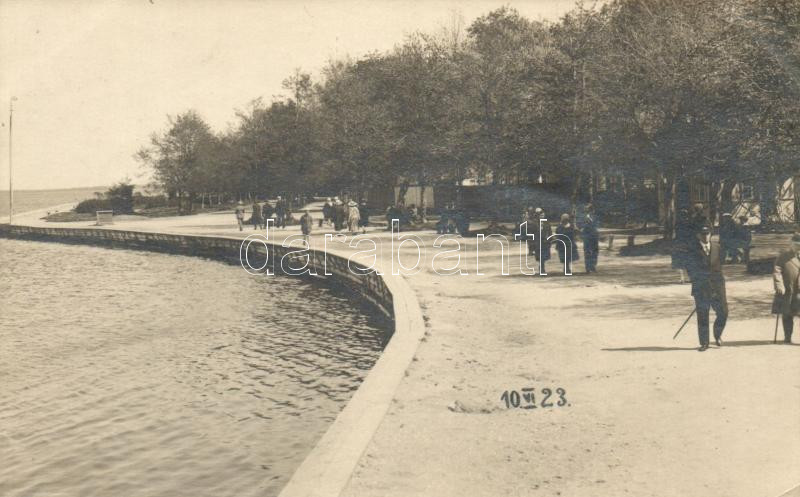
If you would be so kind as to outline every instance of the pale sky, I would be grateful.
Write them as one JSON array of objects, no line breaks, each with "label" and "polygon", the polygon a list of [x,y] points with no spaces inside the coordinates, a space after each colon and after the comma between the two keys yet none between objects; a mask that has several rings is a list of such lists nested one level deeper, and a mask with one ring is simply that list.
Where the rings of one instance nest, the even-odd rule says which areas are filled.
[{"label": "pale sky", "polygon": [[26,189],[108,185],[127,177],[137,183],[145,183],[150,175],[131,157],[153,131],[165,129],[167,117],[194,107],[216,131],[235,123],[235,109],[243,109],[251,99],[284,94],[280,83],[298,67],[317,75],[328,59],[349,56],[356,58],[373,51],[387,51],[415,30],[432,32],[447,24],[457,11],[468,26],[475,18],[504,5],[512,6],[527,18],[556,20],[574,6],[574,0],[520,0],[340,1],[156,0],[148,1],[0,0],[0,147],[0,189],[8,189],[8,121],[10,96],[14,95],[13,146],[14,189]]}]

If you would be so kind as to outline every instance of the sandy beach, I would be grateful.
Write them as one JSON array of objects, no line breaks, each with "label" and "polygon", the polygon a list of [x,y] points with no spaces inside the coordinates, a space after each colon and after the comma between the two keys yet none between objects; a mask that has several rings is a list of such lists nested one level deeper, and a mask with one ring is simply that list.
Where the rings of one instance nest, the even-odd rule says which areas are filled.
[{"label": "sandy beach", "polygon": [[[775,319],[769,314],[772,290],[770,277],[745,274],[742,266],[725,266],[731,313],[721,346],[698,354],[696,326],[693,318],[674,342],[672,336],[693,307],[689,285],[681,285],[666,256],[620,257],[617,250],[601,249],[598,274],[558,276],[557,261],[548,263],[549,276],[522,276],[513,257],[508,276],[500,274],[498,245],[486,243],[480,252],[481,275],[441,276],[429,266],[435,234],[416,232],[428,247],[427,264],[419,273],[405,278],[422,305],[427,331],[382,423],[365,450],[343,494],[350,497],[431,495],[514,496],[778,496],[800,484],[800,430],[796,420],[800,402],[800,364],[797,345],[772,344]],[[154,219],[122,218],[107,228],[197,234],[250,235],[253,229],[237,230],[232,212]],[[771,255],[788,239],[785,234],[756,237],[755,257]],[[523,394],[533,389],[537,408],[508,407],[502,397],[505,391]],[[92,223],[45,223],[30,215],[15,217],[15,224],[84,227]],[[475,237],[460,240],[465,246],[466,267],[474,267]],[[375,230],[368,235],[388,247],[391,234]],[[279,239],[298,232],[296,226],[275,232]],[[412,263],[415,256],[406,243],[401,256]],[[313,234],[312,246],[322,247],[322,232]],[[542,406],[546,389],[551,389],[550,406]],[[390,255],[384,250],[381,263],[388,268]],[[573,270],[583,272],[582,261]]]}]

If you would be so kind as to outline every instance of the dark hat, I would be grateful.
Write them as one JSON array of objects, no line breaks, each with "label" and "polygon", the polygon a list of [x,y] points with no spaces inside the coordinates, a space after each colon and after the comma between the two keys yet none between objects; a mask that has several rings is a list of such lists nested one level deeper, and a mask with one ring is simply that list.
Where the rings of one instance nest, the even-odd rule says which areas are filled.
[{"label": "dark hat", "polygon": [[794,233],[791,239],[792,242],[796,242],[800,243],[800,233]]},{"label": "dark hat", "polygon": [[700,227],[698,232],[701,233],[711,233],[710,227],[706,225],[704,225]]}]

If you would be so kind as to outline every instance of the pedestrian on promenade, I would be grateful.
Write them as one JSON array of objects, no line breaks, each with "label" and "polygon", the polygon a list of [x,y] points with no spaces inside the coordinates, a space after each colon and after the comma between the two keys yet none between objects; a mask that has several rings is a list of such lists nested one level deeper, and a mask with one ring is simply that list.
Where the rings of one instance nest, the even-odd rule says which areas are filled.
[{"label": "pedestrian on promenade", "polygon": [[450,233],[452,227],[451,223],[452,211],[452,204],[448,203],[442,211],[440,215],[439,219],[436,224],[436,232],[440,235]]},{"label": "pedestrian on promenade", "polygon": [[793,330],[793,317],[800,314],[800,295],[798,278],[800,278],[800,233],[795,233],[791,239],[791,247],[779,253],[774,263],[773,278],[775,293],[772,314],[780,314],[782,318],[785,343],[790,343]]},{"label": "pedestrian on promenade", "polygon": [[348,212],[347,217],[348,231],[355,234],[358,230],[359,225],[360,221],[360,216],[357,202],[351,200],[348,204]]},{"label": "pedestrian on promenade", "polygon": [[455,209],[453,216],[453,221],[457,232],[460,236],[465,237],[469,235],[470,217],[464,209]]},{"label": "pedestrian on promenade", "polygon": [[243,230],[244,218],[244,211],[243,202],[239,201],[235,209],[235,215],[240,232]]},{"label": "pedestrian on promenade", "polygon": [[261,206],[254,199],[252,206],[252,213],[250,221],[256,231],[261,225]]},{"label": "pedestrian on promenade", "polygon": [[692,210],[690,214],[690,225],[692,229],[693,236],[700,232],[703,228],[711,225],[705,213],[705,210],[703,204],[698,202],[693,205]]},{"label": "pedestrian on promenade", "polygon": [[322,209],[324,223],[329,226],[332,224],[333,208],[330,197],[327,197]]},{"label": "pedestrian on promenade", "polygon": [[335,197],[333,207],[333,217],[334,229],[338,231],[342,230],[347,219],[348,210],[348,206],[343,203],[339,198],[340,197]]},{"label": "pedestrian on promenade", "polygon": [[304,238],[307,243],[309,242],[309,237],[312,231],[313,225],[313,219],[308,210],[304,210],[303,215],[300,219],[300,225],[302,233]]},{"label": "pedestrian on promenade", "polygon": [[575,249],[576,237],[576,231],[574,226],[571,221],[569,214],[562,214],[560,223],[556,230],[556,234],[564,236],[568,239],[569,243],[556,243],[559,256],[560,262],[565,265],[565,274],[571,273],[571,263],[579,258]]},{"label": "pedestrian on promenade", "polygon": [[700,346],[699,350],[703,351],[709,348],[709,311],[712,307],[716,315],[713,328],[716,346],[722,346],[721,338],[727,319],[728,311],[724,276],[722,270],[722,262],[721,249],[718,243],[711,241],[711,230],[709,226],[702,226],[696,236],[696,240],[690,249],[687,261],[687,269],[692,285],[692,295],[695,301]]},{"label": "pedestrian on promenade", "polygon": [[396,208],[394,204],[390,204],[387,208],[385,213],[385,217],[387,224],[387,231],[392,231],[392,222],[394,219],[398,219],[398,222],[400,217]]},{"label": "pedestrian on promenade", "polygon": [[407,216],[409,223],[409,224],[418,222],[418,209],[415,204],[412,204],[408,207],[407,212]]},{"label": "pedestrian on promenade", "polygon": [[599,254],[599,224],[597,221],[592,204],[587,204],[585,211],[584,220],[581,233],[583,241],[584,257],[585,269],[587,273],[596,272],[596,268]]},{"label": "pedestrian on promenade", "polygon": [[285,228],[286,226],[287,208],[286,201],[283,200],[281,196],[278,196],[276,202],[275,208],[276,222],[276,227]]},{"label": "pedestrian on promenade", "polygon": [[739,218],[739,223],[734,226],[734,244],[737,257],[741,257],[741,262],[745,264],[749,263],[750,252],[752,240],[752,235],[747,226],[748,216],[742,214]]},{"label": "pedestrian on promenade", "polygon": [[[546,263],[551,257],[551,243],[548,239],[552,234],[552,229],[549,223],[545,221],[541,222],[542,218],[546,220],[545,214],[542,208],[538,207],[534,209],[533,216],[529,224],[529,230],[533,230],[540,239],[528,239],[528,247],[530,255],[534,255],[543,273],[546,273]],[[539,228],[541,224],[541,233],[539,233]],[[540,251],[540,243],[541,245],[541,254]]]},{"label": "pedestrian on promenade", "polygon": [[359,227],[361,227],[362,233],[366,233],[366,228],[369,224],[369,213],[366,201],[362,199],[359,205],[358,210],[360,220],[359,221]]},{"label": "pedestrian on promenade", "polygon": [[[514,239],[524,244],[528,243],[527,242],[527,235],[529,231],[529,224],[530,221],[528,211],[527,209],[523,209],[519,216],[516,229],[514,233]],[[533,232],[533,228],[530,228],[530,231]]]},{"label": "pedestrian on promenade", "polygon": [[267,220],[271,218],[274,213],[274,209],[268,200],[264,202],[261,208],[262,228],[267,230]]}]

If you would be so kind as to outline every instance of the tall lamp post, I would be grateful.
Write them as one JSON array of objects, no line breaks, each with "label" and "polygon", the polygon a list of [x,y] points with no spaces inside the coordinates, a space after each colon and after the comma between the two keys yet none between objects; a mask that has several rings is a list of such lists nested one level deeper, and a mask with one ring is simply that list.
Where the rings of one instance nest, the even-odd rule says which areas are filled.
[{"label": "tall lamp post", "polygon": [[12,96],[10,100],[9,127],[9,224],[12,224],[13,218],[13,178],[12,173],[13,169],[12,164],[12,133],[13,111],[13,103],[18,100],[16,96]]}]

